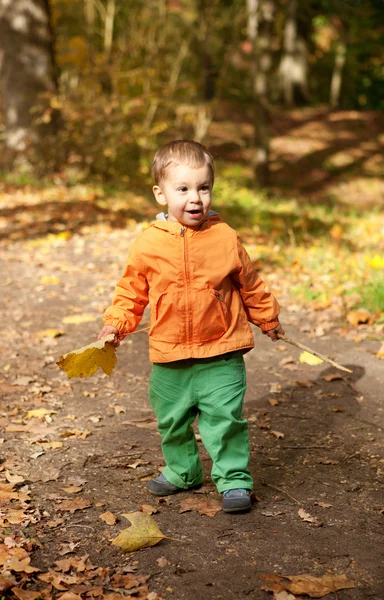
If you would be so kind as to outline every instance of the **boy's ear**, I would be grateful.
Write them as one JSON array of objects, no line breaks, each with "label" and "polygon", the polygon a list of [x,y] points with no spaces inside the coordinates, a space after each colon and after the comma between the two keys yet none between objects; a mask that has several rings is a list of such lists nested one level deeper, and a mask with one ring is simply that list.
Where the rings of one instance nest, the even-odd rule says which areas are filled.
[{"label": "boy's ear", "polygon": [[167,203],[166,199],[161,189],[158,185],[154,185],[152,189],[157,202],[161,205],[166,205]]}]

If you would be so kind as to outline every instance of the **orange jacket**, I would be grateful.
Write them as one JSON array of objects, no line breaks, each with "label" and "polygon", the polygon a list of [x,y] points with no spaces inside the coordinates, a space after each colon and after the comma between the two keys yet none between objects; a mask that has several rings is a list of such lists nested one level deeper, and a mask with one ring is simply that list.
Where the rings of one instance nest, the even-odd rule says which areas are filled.
[{"label": "orange jacket", "polygon": [[146,305],[150,303],[151,326],[149,334],[150,361],[163,363],[190,358],[206,358],[241,349],[249,350],[254,347],[253,335],[248,320],[267,332],[278,325],[279,306],[273,295],[267,291],[264,283],[254,269],[248,255],[238,239],[236,232],[215,215],[208,216],[198,228],[183,227],[180,223],[157,219],[132,245],[125,271],[116,288],[112,304],[104,313],[104,324],[116,326],[122,338],[135,330],[141,319]]}]

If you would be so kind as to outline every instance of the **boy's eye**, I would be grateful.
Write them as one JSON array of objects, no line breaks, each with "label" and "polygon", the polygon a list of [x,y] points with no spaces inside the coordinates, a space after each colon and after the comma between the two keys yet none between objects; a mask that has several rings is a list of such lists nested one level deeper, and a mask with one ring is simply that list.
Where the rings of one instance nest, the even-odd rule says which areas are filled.
[{"label": "boy's eye", "polygon": [[206,184],[202,186],[201,190],[204,191],[208,191],[210,190],[210,186],[207,184]]},{"label": "boy's eye", "polygon": [[179,187],[178,190],[178,191],[185,192],[187,191],[187,187],[185,186],[181,186],[183,187]]}]

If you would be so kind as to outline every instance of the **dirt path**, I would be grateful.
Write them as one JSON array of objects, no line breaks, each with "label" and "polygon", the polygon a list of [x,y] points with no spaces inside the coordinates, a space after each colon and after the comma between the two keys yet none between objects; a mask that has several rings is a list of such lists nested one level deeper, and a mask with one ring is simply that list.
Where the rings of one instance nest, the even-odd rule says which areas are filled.
[{"label": "dirt path", "polygon": [[[210,482],[210,459],[201,447],[206,477],[203,489],[160,501],[145,492],[145,483],[162,465],[159,439],[147,399],[147,384],[150,371],[146,333],[130,336],[118,351],[118,364],[111,378],[98,374],[89,379],[68,381],[55,363],[62,354],[93,341],[99,330],[101,312],[108,303],[132,234],[115,231],[68,239],[56,236],[45,242],[14,242],[3,246],[2,311],[0,380],[2,441],[1,487],[3,549],[22,548],[40,572],[25,573],[25,566],[4,571],[15,583],[14,594],[22,600],[61,598],[68,600],[92,598],[204,599],[272,598],[272,594],[261,590],[263,572],[291,575],[346,575],[357,587],[337,592],[340,600],[384,599],[383,491],[384,461],[382,438],[384,362],[374,357],[380,343],[366,340],[358,344],[337,334],[337,323],[324,336],[313,339],[301,329],[312,331],[318,321],[318,313],[290,311],[288,299],[284,298],[283,322],[288,333],[353,369],[353,375],[345,375],[323,365],[311,366],[298,362],[299,351],[272,343],[255,331],[257,349],[246,355],[248,384],[245,413],[249,420],[252,452],[251,468],[255,481],[256,500],[251,514],[232,516],[219,512],[212,518],[194,511],[180,512],[180,505],[187,497],[212,503],[219,498]],[[141,509],[144,504],[154,507],[154,519],[168,538],[154,547],[124,555],[110,542],[129,522],[120,515]],[[65,316],[90,314],[90,322],[62,323]],[[111,527],[98,517],[109,510],[120,519]],[[27,412],[38,409],[49,411],[35,417]],[[56,338],[47,328],[65,332]],[[8,499],[11,486],[15,497]]]}]

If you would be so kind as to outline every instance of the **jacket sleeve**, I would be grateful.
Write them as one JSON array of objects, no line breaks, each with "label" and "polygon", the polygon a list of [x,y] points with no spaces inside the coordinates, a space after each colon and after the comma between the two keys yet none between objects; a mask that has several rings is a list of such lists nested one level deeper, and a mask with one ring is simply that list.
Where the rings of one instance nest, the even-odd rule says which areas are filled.
[{"label": "jacket sleeve", "polygon": [[138,325],[143,315],[144,310],[148,303],[148,283],[144,273],[144,269],[139,259],[136,243],[132,245],[131,251],[128,257],[128,262],[122,277],[116,286],[112,303],[106,310],[103,317],[104,324],[116,327],[119,331],[121,340],[129,333],[134,331]]},{"label": "jacket sleeve", "polygon": [[276,299],[269,291],[265,283],[257,273],[254,268],[250,258],[238,238],[238,250],[239,264],[238,271],[231,274],[232,279],[239,290],[242,299],[243,305],[249,321],[260,327],[264,331],[268,331],[275,328],[279,323],[278,315],[280,310],[279,305]]}]

